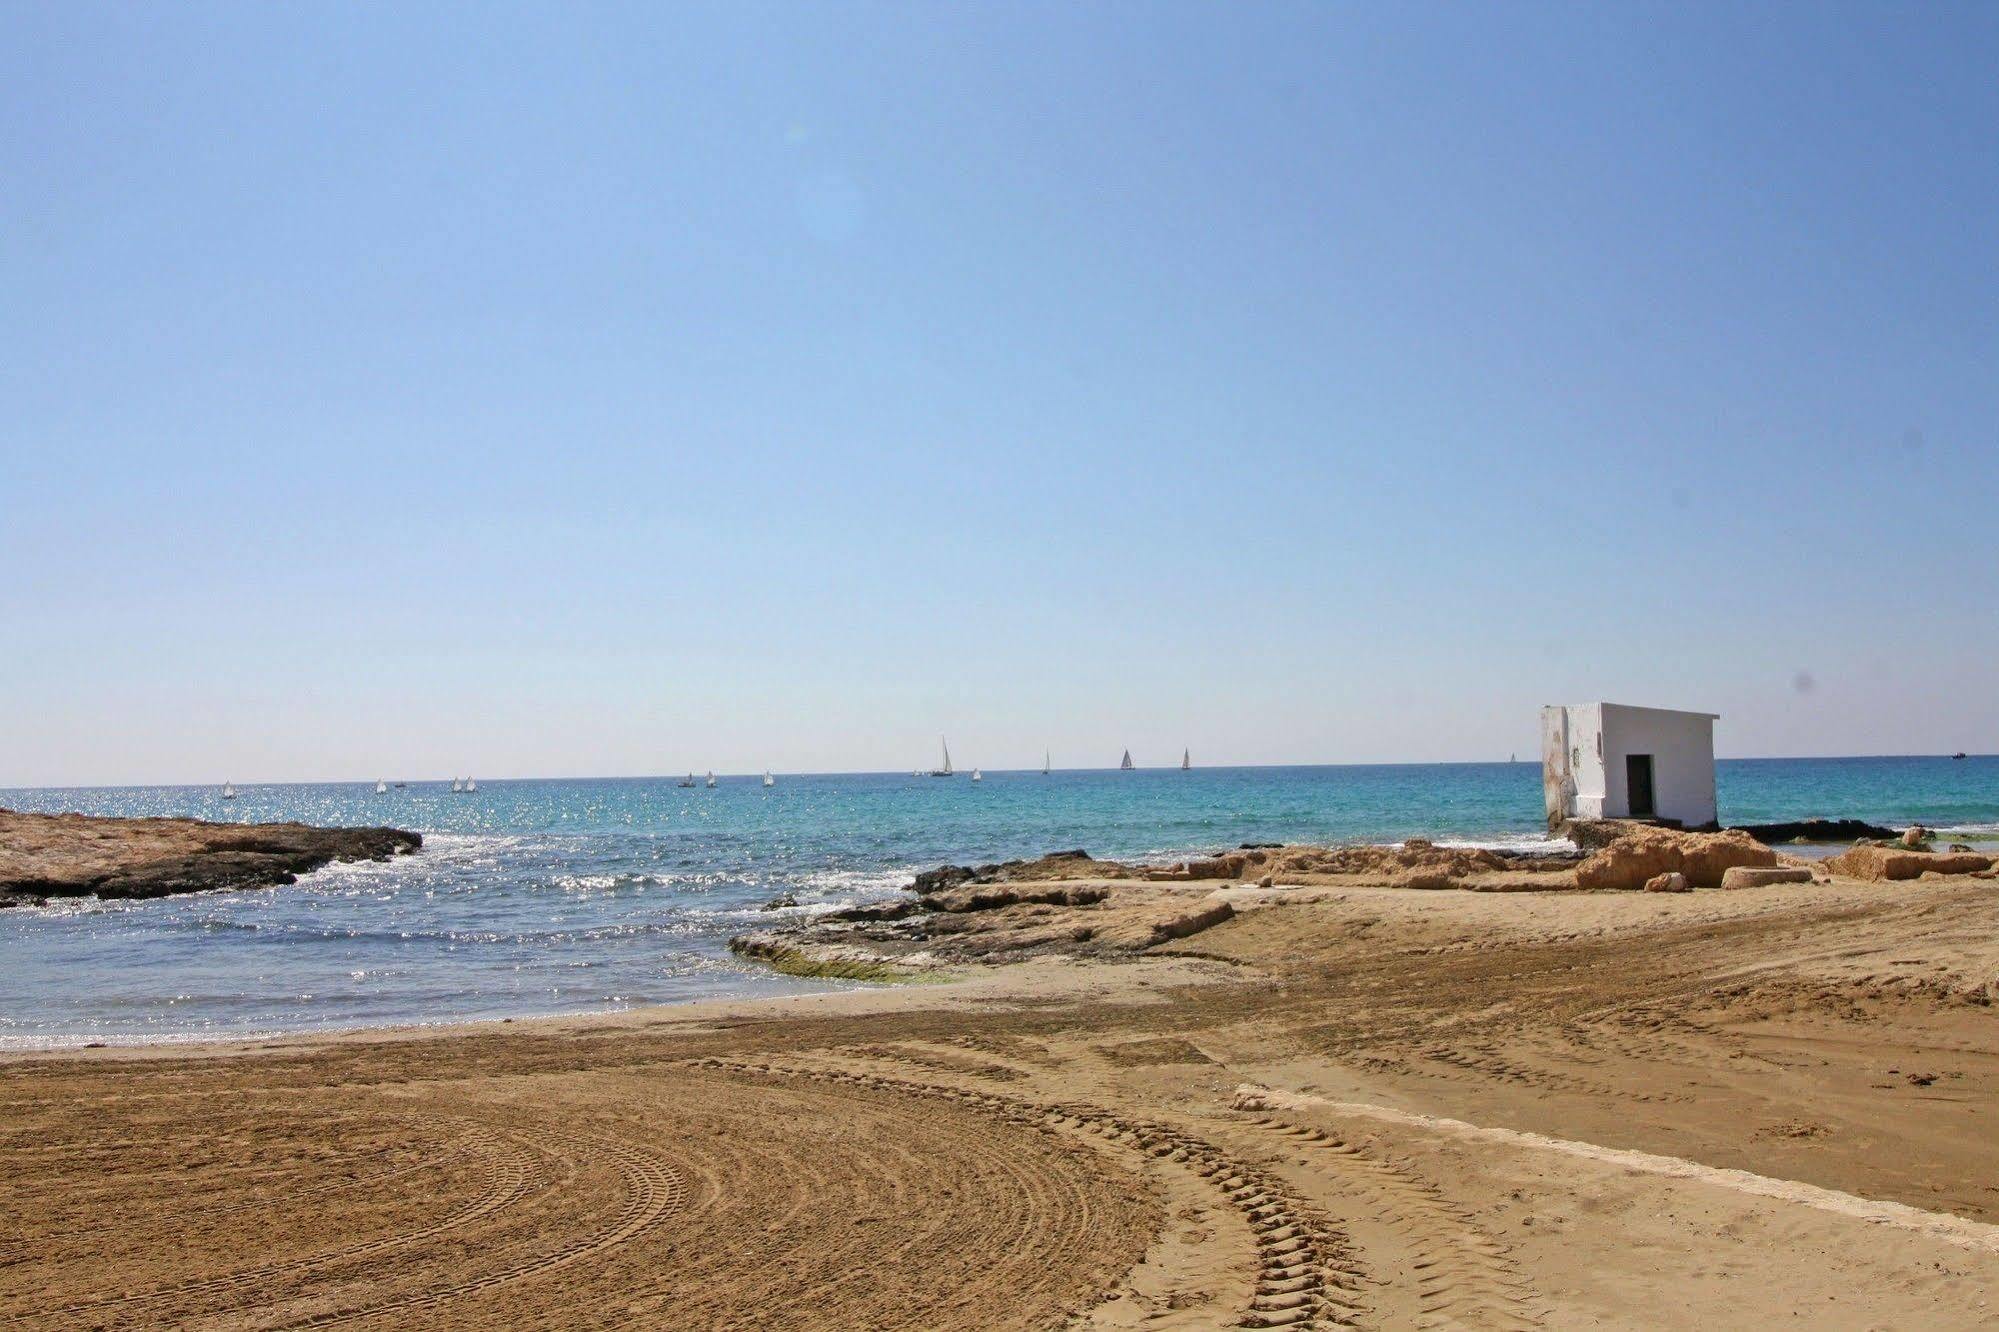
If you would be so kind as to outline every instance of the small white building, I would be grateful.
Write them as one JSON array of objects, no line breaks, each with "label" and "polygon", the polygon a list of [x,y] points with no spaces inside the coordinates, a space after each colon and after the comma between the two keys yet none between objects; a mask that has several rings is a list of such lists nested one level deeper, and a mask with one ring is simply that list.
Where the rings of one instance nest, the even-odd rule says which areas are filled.
[{"label": "small white building", "polygon": [[1712,827],[1717,817],[1712,714],[1594,702],[1585,704],[1548,706],[1541,709],[1546,811],[1551,829],[1568,819],[1622,818],[1662,820],[1690,828]]}]

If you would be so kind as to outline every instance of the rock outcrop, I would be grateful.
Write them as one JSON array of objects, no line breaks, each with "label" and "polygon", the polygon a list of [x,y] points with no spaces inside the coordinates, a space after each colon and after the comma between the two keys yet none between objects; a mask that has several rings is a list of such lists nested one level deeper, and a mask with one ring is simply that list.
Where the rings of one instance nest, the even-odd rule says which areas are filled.
[{"label": "rock outcrop", "polygon": [[1074,882],[962,883],[940,888],[938,878],[925,878],[926,891],[913,898],[848,908],[774,930],[758,931],[731,939],[731,950],[795,974],[868,979],[901,979],[957,964],[1006,962],[1053,954],[1100,958],[1126,956],[1209,929],[1233,917],[1233,906],[1215,894],[1139,882]]},{"label": "rock outcrop", "polygon": [[1853,878],[1880,881],[1897,881],[1914,879],[1927,872],[1949,875],[1978,873],[1993,868],[1995,857],[1977,853],[1931,852],[1900,847],[1869,845],[1857,846],[1824,862],[1824,867],[1832,873]]},{"label": "rock outcrop", "polygon": [[0,810],[0,906],[33,903],[56,897],[150,898],[205,890],[267,887],[295,883],[296,877],[336,861],[381,860],[420,849],[421,835],[393,828],[324,828],[295,823],[233,824],[171,818],[112,818],[75,814],[34,814]]},{"label": "rock outcrop", "polygon": [[1466,887],[1472,879],[1499,874],[1560,872],[1575,868],[1574,856],[1534,856],[1510,854],[1484,848],[1441,847],[1423,838],[1413,838],[1393,846],[1362,845],[1332,846],[1290,845],[1271,848],[1241,849],[1146,871],[1146,877],[1158,881],[1231,880],[1279,885],[1331,884],[1356,881],[1415,888]]},{"label": "rock outcrop", "polygon": [[[947,865],[917,875],[912,888],[922,898],[966,886],[1090,880],[1101,881],[1140,879],[1155,882],[1229,881],[1272,886],[1356,883],[1425,888],[1490,886],[1472,881],[1498,875],[1562,874],[1574,868],[1578,858],[1574,854],[1526,855],[1479,848],[1440,847],[1420,837],[1395,845],[1357,845],[1339,846],[1255,844],[1166,865],[1135,865],[1096,859],[1083,850],[1055,852],[1032,860],[1017,860],[982,866]],[[1538,882],[1536,888],[1567,885]]]},{"label": "rock outcrop", "polygon": [[1713,833],[1684,832],[1642,824],[1628,824],[1618,838],[1586,858],[1576,870],[1577,887],[1594,890],[1638,890],[1659,875],[1677,871],[1695,887],[1718,887],[1726,871],[1737,866],[1776,866],[1776,853],[1746,833],[1735,830]]}]

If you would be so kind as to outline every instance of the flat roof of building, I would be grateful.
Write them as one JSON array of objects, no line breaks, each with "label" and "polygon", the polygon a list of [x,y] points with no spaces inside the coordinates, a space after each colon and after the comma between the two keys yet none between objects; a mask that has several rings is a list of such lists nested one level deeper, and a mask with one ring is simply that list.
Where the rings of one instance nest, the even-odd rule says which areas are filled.
[{"label": "flat roof of building", "polygon": [[1687,717],[1697,717],[1709,720],[1718,720],[1720,715],[1715,713],[1637,705],[1610,702],[1605,700],[1593,700],[1588,702],[1545,706],[1569,708],[1593,706],[1604,708],[1613,708],[1626,711],[1640,711]]}]

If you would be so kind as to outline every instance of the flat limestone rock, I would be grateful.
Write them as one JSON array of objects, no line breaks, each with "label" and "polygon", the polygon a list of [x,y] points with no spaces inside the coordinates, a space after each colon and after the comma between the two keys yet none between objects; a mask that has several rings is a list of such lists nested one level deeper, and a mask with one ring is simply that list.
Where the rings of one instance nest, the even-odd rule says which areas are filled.
[{"label": "flat limestone rock", "polygon": [[1811,882],[1814,877],[1810,869],[1787,866],[1764,867],[1738,866],[1724,871],[1720,887],[1729,890],[1749,888],[1775,884]]},{"label": "flat limestone rock", "polygon": [[866,979],[903,979],[939,968],[971,963],[1004,963],[1045,956],[1112,958],[1135,955],[1155,946],[1194,935],[1234,917],[1234,907],[1220,896],[1129,881],[1087,883],[1033,882],[1008,885],[962,885],[899,902],[851,909],[735,937],[729,946],[740,955],[764,961],[791,974]]},{"label": "flat limestone rock", "polygon": [[141,899],[217,889],[270,887],[295,882],[297,876],[336,861],[381,860],[415,851],[423,845],[420,834],[387,827],[325,828],[295,823],[236,824],[177,818],[113,818],[76,814],[37,814],[0,810],[0,905],[93,894],[105,898]]}]

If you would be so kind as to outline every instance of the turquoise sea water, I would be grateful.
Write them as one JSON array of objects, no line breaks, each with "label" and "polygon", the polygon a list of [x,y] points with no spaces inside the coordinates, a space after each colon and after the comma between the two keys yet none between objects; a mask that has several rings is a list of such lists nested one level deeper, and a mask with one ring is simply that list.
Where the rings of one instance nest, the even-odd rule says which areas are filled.
[{"label": "turquoise sea water", "polygon": [[[1100,856],[1163,858],[1250,841],[1388,841],[1411,835],[1527,848],[1542,843],[1539,764],[1517,764],[985,773],[985,781],[868,774],[722,778],[717,788],[678,789],[675,779],[486,781],[470,796],[431,781],[376,795],[371,784],[243,786],[233,802],[204,787],[0,791],[10,809],[401,826],[425,833],[424,852],[389,864],[329,867],[287,888],[122,904],[82,900],[0,912],[0,1046],[167,1039],[613,1009],[691,998],[822,989],[734,961],[725,950],[728,935],[784,918],[757,908],[786,893],[807,913],[898,891],[916,869],[1082,847]],[[1999,838],[1999,758],[1894,758],[1722,761],[1717,776],[1724,822],[1759,822],[1822,815],[1929,824]]]}]

